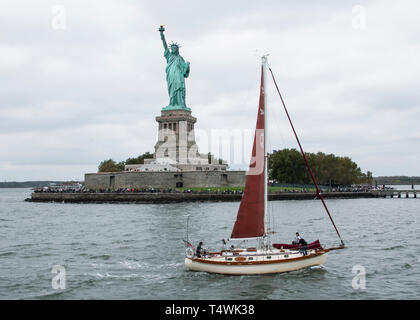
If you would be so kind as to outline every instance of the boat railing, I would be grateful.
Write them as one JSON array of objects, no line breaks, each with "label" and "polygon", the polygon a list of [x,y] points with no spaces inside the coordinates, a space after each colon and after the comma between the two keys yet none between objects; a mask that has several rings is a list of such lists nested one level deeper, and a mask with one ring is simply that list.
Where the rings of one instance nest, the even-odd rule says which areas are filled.
[{"label": "boat railing", "polygon": [[[232,252],[227,250],[223,250],[219,252],[208,252],[204,254],[202,254],[201,258],[208,258],[216,256],[225,257],[258,257],[262,256],[281,255],[296,254],[301,252],[301,250],[297,249],[298,250],[288,249],[279,249],[281,250],[271,251],[267,251],[263,253],[254,253],[243,250],[240,252]],[[316,253],[323,251],[326,251],[323,249],[308,249],[307,252],[313,251]],[[333,250],[338,249],[338,247],[336,248],[330,248],[327,250]]]}]

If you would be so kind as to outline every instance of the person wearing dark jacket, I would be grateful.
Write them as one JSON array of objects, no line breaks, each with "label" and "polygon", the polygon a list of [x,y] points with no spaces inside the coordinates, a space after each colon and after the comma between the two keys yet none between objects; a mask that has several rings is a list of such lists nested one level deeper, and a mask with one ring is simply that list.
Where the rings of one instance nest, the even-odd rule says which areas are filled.
[{"label": "person wearing dark jacket", "polygon": [[198,246],[197,247],[196,252],[196,256],[200,258],[201,256],[201,254],[203,242],[200,242]]},{"label": "person wearing dark jacket", "polygon": [[299,245],[303,246],[302,247],[302,252],[305,257],[307,254],[307,242],[302,238],[300,238],[299,241]]}]

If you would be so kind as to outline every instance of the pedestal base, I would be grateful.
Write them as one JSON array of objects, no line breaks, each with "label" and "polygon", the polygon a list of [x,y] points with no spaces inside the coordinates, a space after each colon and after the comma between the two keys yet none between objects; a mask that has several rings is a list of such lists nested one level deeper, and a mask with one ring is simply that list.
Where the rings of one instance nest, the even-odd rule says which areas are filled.
[{"label": "pedestal base", "polygon": [[185,106],[175,105],[169,105],[167,106],[163,108],[162,107],[162,111],[168,111],[179,110],[183,110],[191,112],[191,109]]}]

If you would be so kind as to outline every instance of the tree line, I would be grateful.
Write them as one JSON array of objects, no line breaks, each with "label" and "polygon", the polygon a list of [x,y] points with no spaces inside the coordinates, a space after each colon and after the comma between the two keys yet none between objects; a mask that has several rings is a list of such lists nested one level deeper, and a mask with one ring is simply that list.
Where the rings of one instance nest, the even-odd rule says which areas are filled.
[{"label": "tree line", "polygon": [[[345,185],[365,183],[373,184],[372,172],[363,173],[358,165],[348,157],[342,157],[319,152],[317,153],[305,153],[315,177],[318,183],[322,185]],[[312,182],[301,153],[295,149],[282,149],[269,155],[269,178],[279,183],[298,184],[311,184]],[[124,171],[124,166],[130,164],[144,164],[144,160],[153,158],[153,154],[147,152],[134,158],[129,158],[124,161],[117,162],[112,159],[105,160],[100,163],[98,168],[98,172],[115,172]]]},{"label": "tree line", "polygon": [[[365,183],[371,184],[373,181],[372,172],[363,173],[358,165],[348,157],[342,157],[319,152],[317,153],[305,153],[313,173],[318,184],[325,185],[345,185]],[[269,178],[279,183],[304,184],[311,184],[312,181],[304,160],[300,152],[294,149],[283,149],[275,152],[269,155]]]},{"label": "tree line", "polygon": [[144,164],[144,160],[153,158],[153,154],[147,152],[143,154],[133,158],[129,158],[124,161],[117,162],[112,159],[105,160],[100,163],[98,167],[98,172],[117,172],[124,171],[124,167],[125,165],[136,164]]},{"label": "tree line", "polygon": [[420,177],[416,176],[377,176],[379,177],[374,177],[374,181],[379,185],[387,184],[390,185],[403,185],[420,184]]}]

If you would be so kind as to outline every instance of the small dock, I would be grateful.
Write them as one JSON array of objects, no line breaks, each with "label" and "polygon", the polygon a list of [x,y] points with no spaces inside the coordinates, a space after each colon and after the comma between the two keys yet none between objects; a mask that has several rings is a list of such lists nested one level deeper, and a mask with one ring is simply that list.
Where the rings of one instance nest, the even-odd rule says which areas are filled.
[{"label": "small dock", "polygon": [[379,191],[380,195],[385,198],[415,198],[419,197],[416,195],[419,195],[420,197],[420,190],[383,190]]}]

